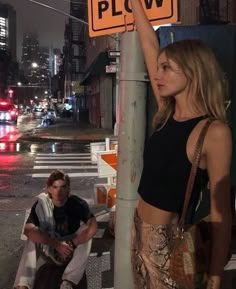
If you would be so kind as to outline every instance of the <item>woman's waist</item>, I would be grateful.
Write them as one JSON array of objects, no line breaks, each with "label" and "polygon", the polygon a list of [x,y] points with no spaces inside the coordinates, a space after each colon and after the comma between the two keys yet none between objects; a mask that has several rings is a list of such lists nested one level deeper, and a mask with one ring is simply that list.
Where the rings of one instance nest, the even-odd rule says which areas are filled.
[{"label": "woman's waist", "polygon": [[175,223],[177,222],[179,217],[177,213],[161,209],[162,208],[155,207],[146,202],[141,198],[140,198],[139,202],[138,200],[137,211],[139,217],[142,221],[148,224],[159,225],[163,225]]}]

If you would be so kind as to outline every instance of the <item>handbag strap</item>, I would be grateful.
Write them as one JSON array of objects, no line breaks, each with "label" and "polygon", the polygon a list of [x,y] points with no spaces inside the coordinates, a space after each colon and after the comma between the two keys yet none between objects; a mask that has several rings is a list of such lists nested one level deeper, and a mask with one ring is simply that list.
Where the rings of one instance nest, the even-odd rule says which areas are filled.
[{"label": "handbag strap", "polygon": [[212,121],[211,119],[208,119],[204,125],[199,135],[195,148],[192,165],[190,173],[188,180],[185,196],[183,208],[181,216],[178,223],[178,227],[182,230],[184,229],[184,225],[185,219],[187,212],[194,183],[197,171],[198,166],[199,166],[202,148],[205,137],[208,129]]}]

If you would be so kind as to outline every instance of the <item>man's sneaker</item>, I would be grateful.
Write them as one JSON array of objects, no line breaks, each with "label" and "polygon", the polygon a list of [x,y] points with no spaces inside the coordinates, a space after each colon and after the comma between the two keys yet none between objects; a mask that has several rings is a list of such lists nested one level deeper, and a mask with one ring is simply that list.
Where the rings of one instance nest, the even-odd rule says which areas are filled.
[{"label": "man's sneaker", "polygon": [[61,289],[73,289],[73,284],[69,281],[65,280],[61,283],[60,288]]}]

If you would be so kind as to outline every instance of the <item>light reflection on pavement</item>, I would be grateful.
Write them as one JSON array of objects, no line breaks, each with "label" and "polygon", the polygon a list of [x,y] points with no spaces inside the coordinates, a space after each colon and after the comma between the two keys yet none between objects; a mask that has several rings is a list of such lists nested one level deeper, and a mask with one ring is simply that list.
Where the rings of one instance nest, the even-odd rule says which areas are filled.
[{"label": "light reflection on pavement", "polygon": [[0,123],[0,141],[2,142],[6,142],[10,141],[11,142],[15,142],[22,134],[23,133],[33,130],[41,121],[40,119],[33,119],[29,116],[19,116],[17,124]]}]

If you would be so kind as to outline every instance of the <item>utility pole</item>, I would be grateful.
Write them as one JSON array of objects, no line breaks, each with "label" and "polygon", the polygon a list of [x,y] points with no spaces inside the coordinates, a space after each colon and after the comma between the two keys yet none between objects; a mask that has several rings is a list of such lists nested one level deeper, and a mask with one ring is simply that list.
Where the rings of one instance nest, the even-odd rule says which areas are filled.
[{"label": "utility pole", "polygon": [[[114,127],[114,136],[118,136],[119,126],[119,121],[120,123],[119,116],[119,80],[120,62],[120,57],[116,57],[116,69],[117,67],[116,76],[115,96],[116,95],[115,101],[116,117],[116,121]],[[120,33],[116,33],[116,51],[120,51]]]},{"label": "utility pole", "polygon": [[142,52],[139,43],[137,31],[123,33],[121,37],[121,62],[119,78],[119,92],[120,96],[119,101],[119,116],[118,153],[117,188],[116,203],[116,215],[115,238],[115,289],[133,289],[134,287],[132,275],[130,247],[131,239],[131,227],[133,220],[134,209],[138,200],[137,190],[142,168],[142,162],[145,134],[146,90],[147,74]]}]

